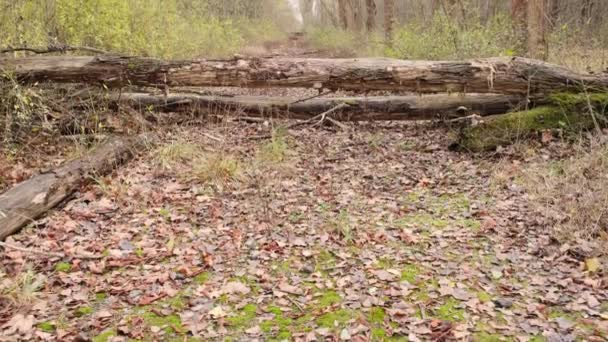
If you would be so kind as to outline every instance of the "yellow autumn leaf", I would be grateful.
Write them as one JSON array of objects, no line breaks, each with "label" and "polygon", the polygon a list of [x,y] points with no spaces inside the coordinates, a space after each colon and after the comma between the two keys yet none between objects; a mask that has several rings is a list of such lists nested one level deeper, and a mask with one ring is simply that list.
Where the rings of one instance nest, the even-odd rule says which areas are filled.
[{"label": "yellow autumn leaf", "polygon": [[586,270],[592,273],[594,273],[598,271],[600,269],[601,265],[601,264],[598,258],[590,258],[585,261]]}]

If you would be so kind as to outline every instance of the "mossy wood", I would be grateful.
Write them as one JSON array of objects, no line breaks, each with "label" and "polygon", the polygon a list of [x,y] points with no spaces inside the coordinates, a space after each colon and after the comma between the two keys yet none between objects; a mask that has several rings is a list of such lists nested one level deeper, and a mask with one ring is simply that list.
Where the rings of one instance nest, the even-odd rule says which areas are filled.
[{"label": "mossy wood", "polygon": [[465,128],[461,133],[457,144],[465,149],[473,151],[483,151],[492,150],[499,146],[509,145],[514,143],[520,139],[524,139],[539,132],[554,129],[559,129],[565,132],[578,132],[595,128],[608,126],[606,115],[608,111],[608,93],[587,94],[557,93],[548,97],[548,105],[542,106],[526,111],[518,111],[501,115],[487,117],[477,126]]},{"label": "mossy wood", "polygon": [[464,93],[494,93],[541,96],[558,91],[580,91],[584,89],[603,89],[608,87],[608,75],[600,74],[596,75],[579,73],[560,66],[524,58],[493,58],[458,61],[414,61],[383,58],[333,59],[307,58],[236,58],[229,60],[165,61],[150,58],[115,56],[46,56],[48,57],[8,58],[0,59],[0,70],[14,73],[17,79],[24,81],[82,82],[114,86],[133,85],[163,87],[168,86],[226,86],[249,87],[294,87],[340,89],[363,91],[368,90],[384,90],[423,93],[457,92]]},{"label": "mossy wood", "polygon": [[296,98],[249,96],[236,96],[232,97],[218,96],[205,96],[190,94],[170,94],[166,96],[141,93],[123,93],[115,96],[113,100],[138,108],[174,112],[226,113],[226,109],[238,113],[244,113],[249,116],[309,119],[342,103],[348,104],[331,117],[337,120],[350,121],[383,120],[413,120],[443,118],[452,118],[474,113],[482,116],[502,113],[521,107],[521,97],[510,95],[487,94],[403,96],[344,97],[334,98],[315,98],[300,102]]},{"label": "mossy wood", "polygon": [[133,156],[135,151],[145,143],[145,136],[124,138],[114,138],[103,144],[84,157],[67,163],[53,170],[42,173],[17,185],[0,195],[0,240],[3,240],[59,204],[85,183],[93,176],[100,176],[108,173],[117,166],[125,162]]}]

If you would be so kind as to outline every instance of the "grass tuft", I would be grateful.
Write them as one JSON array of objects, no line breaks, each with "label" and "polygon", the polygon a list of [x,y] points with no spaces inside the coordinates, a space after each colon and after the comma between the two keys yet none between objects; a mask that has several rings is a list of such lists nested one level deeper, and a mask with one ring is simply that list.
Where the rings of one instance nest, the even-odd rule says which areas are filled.
[{"label": "grass tuft", "polygon": [[225,184],[238,179],[241,165],[239,161],[233,156],[229,154],[223,154],[216,153],[212,154],[208,154],[194,162],[192,171],[195,178],[202,182],[220,184]]},{"label": "grass tuft", "polygon": [[165,169],[173,169],[185,163],[189,163],[202,154],[202,150],[199,146],[182,141],[176,141],[160,147],[153,152],[154,160],[156,164]]}]

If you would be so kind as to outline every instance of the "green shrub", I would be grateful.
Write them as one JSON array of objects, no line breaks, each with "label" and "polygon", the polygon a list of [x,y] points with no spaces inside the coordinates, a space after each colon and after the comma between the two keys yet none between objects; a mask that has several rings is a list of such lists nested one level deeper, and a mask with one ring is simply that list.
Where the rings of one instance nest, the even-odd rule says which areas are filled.
[{"label": "green shrub", "polygon": [[245,42],[261,42],[285,37],[279,28],[270,20],[235,15],[231,17],[219,16],[216,9],[210,7],[207,1],[196,2],[149,0],[90,0],[86,1],[70,0],[0,0],[0,8],[9,10],[0,12],[0,46],[28,46],[37,47],[57,43],[78,46],[89,46],[119,53],[169,58],[218,57],[226,57],[237,52]]},{"label": "green shrub", "polygon": [[465,58],[513,55],[517,53],[516,49],[518,42],[510,18],[500,15],[494,17],[485,26],[478,21],[473,20],[465,26],[459,26],[450,19],[438,14],[433,19],[431,23],[426,25],[422,22],[413,22],[396,30],[392,47],[385,50],[387,56],[405,59],[461,59]]}]

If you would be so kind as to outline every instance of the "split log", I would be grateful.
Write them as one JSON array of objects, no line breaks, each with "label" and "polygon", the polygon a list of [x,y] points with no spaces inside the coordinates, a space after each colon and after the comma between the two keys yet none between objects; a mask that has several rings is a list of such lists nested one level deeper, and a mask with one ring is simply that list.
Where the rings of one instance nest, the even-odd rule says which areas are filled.
[{"label": "split log", "polygon": [[15,186],[0,196],[0,240],[4,240],[8,236],[14,233],[27,224],[38,218],[48,211],[56,206],[73,193],[93,175],[97,176],[107,174],[117,166],[127,161],[134,155],[134,151],[141,147],[146,140],[144,136],[125,138],[115,138],[103,144],[83,158],[68,162],[54,170],[40,174]]},{"label": "split log", "polygon": [[134,85],[160,87],[183,86],[291,87],[339,89],[362,91],[377,90],[423,93],[459,92],[464,93],[495,93],[539,96],[559,91],[579,91],[584,87],[589,90],[608,87],[608,75],[603,74],[597,75],[578,73],[560,66],[526,58],[493,58],[458,61],[413,61],[382,58],[336,59],[302,58],[236,58],[228,60],[165,61],[150,58],[115,56],[52,56],[9,59],[0,59],[0,69],[12,71],[17,79],[24,81],[83,82],[113,86]]},{"label": "split log", "polygon": [[245,113],[250,116],[304,119],[308,119],[337,106],[342,102],[347,105],[334,115],[334,119],[344,121],[401,120],[426,120],[440,118],[453,118],[473,113],[483,116],[504,113],[521,106],[521,97],[509,95],[487,94],[403,96],[347,97],[329,98],[314,98],[299,103],[295,98],[276,97],[242,96],[227,97],[223,96],[205,96],[190,94],[170,94],[166,96],[141,93],[124,93],[113,97],[116,102],[144,109],[151,109],[168,112],[219,113],[223,114],[227,111],[239,113]]}]

